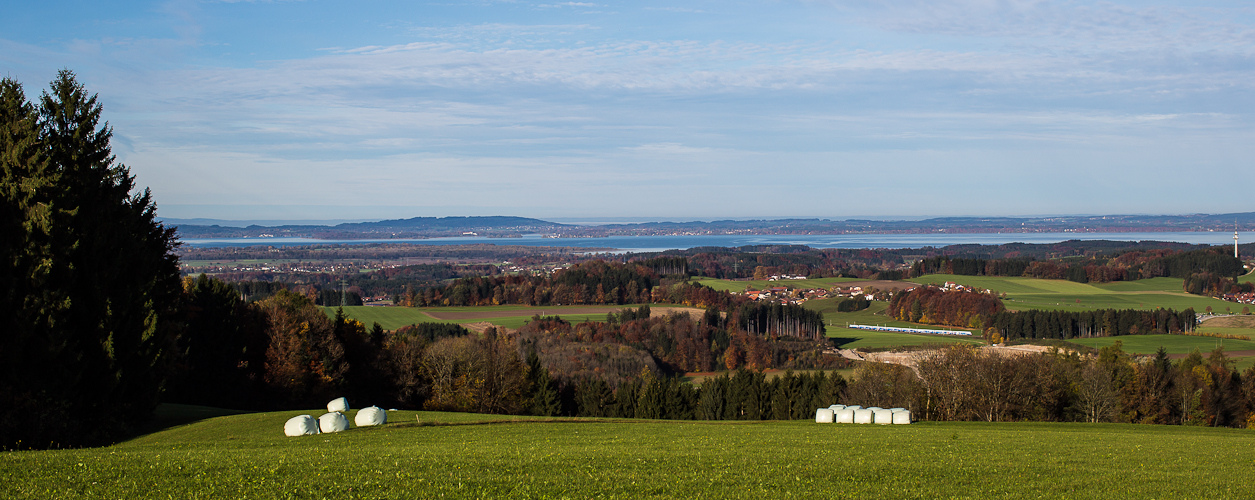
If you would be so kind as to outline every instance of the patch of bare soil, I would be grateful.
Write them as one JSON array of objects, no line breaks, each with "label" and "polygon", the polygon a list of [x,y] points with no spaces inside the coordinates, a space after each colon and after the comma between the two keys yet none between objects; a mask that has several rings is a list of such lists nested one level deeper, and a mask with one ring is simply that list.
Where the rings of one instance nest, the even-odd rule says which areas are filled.
[{"label": "patch of bare soil", "polygon": [[1255,328],[1255,315],[1236,315],[1234,316],[1227,316],[1215,317],[1205,320],[1203,324],[1209,327],[1251,328]]},{"label": "patch of bare soil", "polygon": [[495,328],[499,331],[504,330],[507,332],[513,331],[486,321],[482,322],[468,323],[461,324],[461,326],[479,334],[483,334],[488,328]]},{"label": "patch of bare soil", "polygon": [[666,316],[674,313],[687,314],[695,321],[702,319],[705,313],[704,309],[689,307],[650,307],[651,318],[652,317]]},{"label": "patch of bare soil", "polygon": [[1047,346],[1031,345],[1016,345],[1012,346],[998,345],[982,346],[981,349],[1000,354],[1030,354],[1047,352],[1052,348]]}]

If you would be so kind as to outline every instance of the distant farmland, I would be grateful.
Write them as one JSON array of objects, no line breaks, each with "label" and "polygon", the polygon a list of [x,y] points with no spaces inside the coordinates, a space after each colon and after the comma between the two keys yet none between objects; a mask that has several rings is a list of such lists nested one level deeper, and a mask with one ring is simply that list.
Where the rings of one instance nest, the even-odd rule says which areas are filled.
[{"label": "distant farmland", "polygon": [[1133,309],[1146,310],[1160,308],[1179,310],[1192,308],[1201,313],[1210,305],[1215,311],[1222,312],[1227,308],[1241,310],[1236,304],[1212,298],[1188,294],[1182,291],[1182,280],[1174,278],[1155,278],[1135,281],[1098,284],[1075,283],[1070,281],[1015,277],[968,276],[935,274],[912,278],[916,282],[941,284],[949,281],[964,285],[1008,294],[1004,301],[1008,310],[1050,310],[1083,311],[1101,309]]}]

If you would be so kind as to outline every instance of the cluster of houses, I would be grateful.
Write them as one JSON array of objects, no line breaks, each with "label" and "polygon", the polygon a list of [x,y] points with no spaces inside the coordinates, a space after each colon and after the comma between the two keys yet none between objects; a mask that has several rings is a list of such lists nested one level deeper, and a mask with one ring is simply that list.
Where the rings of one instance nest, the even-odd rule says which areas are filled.
[{"label": "cluster of houses", "polygon": [[1255,292],[1241,292],[1243,293],[1231,294],[1225,294],[1222,298],[1226,301],[1235,302],[1243,304],[1255,304]]},{"label": "cluster of houses", "polygon": [[869,300],[874,300],[872,291],[859,286],[845,287],[835,287],[830,290],[826,289],[795,289],[791,287],[779,286],[777,287],[769,287],[763,290],[747,290],[743,293],[752,300],[769,300],[787,304],[802,304],[809,300],[832,298],[856,298],[864,296]]}]

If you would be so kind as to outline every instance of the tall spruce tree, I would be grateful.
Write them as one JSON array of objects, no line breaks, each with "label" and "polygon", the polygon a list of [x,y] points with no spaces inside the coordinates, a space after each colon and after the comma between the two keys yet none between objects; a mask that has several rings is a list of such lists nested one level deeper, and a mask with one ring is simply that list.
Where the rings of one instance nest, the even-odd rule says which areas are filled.
[{"label": "tall spruce tree", "polygon": [[170,347],[180,289],[174,231],[155,221],[155,206],[147,189],[137,194],[133,175],[111,154],[111,127],[101,121],[102,107],[67,70],[62,70],[34,106],[27,102],[18,83],[7,79],[0,86],[3,178],[0,182],[5,239],[0,314],[11,325],[0,333],[0,351],[4,357],[2,400],[10,402],[0,406],[0,446],[33,447],[98,444],[116,438],[152,414],[165,372],[163,354]]}]

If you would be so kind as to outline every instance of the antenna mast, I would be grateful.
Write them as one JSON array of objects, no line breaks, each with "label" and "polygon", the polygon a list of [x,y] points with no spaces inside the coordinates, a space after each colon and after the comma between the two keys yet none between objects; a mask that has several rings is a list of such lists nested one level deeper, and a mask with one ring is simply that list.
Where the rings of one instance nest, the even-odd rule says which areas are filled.
[{"label": "antenna mast", "polygon": [[1239,236],[1238,231],[1238,227],[1235,219],[1235,230],[1233,238],[1234,240],[1234,255],[1235,259],[1240,259],[1239,255],[1238,244]]}]

